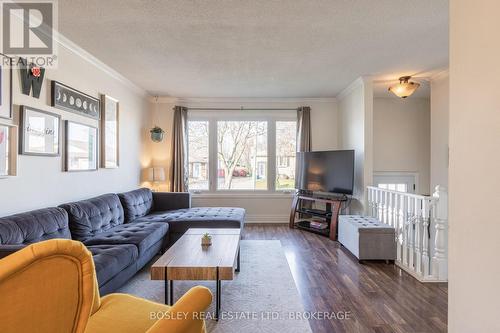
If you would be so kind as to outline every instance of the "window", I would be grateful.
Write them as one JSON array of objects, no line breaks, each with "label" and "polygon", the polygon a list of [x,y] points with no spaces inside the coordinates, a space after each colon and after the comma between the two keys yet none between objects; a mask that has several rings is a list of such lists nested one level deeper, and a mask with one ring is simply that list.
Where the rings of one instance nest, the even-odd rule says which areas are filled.
[{"label": "window", "polygon": [[188,148],[189,188],[195,190],[209,190],[209,185],[208,167],[209,159],[209,125],[208,121],[188,121]]},{"label": "window", "polygon": [[234,190],[249,191],[281,191],[294,189],[295,169],[296,134],[296,112],[272,114],[255,114],[247,111],[243,112],[226,112],[222,111],[213,113],[205,112],[190,112],[188,117],[188,150],[189,172],[189,189],[196,191],[230,191]]},{"label": "window", "polygon": [[276,121],[276,155],[277,161],[276,166],[276,182],[275,186],[276,190],[290,190],[295,188],[295,172],[296,164],[295,166],[296,144],[296,121]]},{"label": "window", "polygon": [[267,160],[267,122],[259,121],[217,121],[217,145],[218,167],[218,176],[217,189],[243,189],[241,190],[267,189],[267,184],[266,173],[261,171],[266,169],[265,164]]},{"label": "window", "polygon": [[378,184],[379,189],[380,188],[385,189],[402,192],[408,192],[408,188],[407,184],[383,184],[382,183]]},{"label": "window", "polygon": [[373,181],[374,185],[380,188],[390,190],[401,192],[412,193],[418,193],[418,190],[416,186],[418,182],[418,174],[416,173],[399,171],[387,172],[383,172],[379,171],[374,173],[373,177]]}]

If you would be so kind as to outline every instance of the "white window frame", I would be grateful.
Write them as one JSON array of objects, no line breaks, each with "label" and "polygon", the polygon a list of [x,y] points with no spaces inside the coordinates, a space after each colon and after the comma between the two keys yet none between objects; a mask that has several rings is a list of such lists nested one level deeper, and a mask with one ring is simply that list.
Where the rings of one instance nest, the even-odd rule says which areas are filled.
[{"label": "white window frame", "polygon": [[[276,121],[297,121],[296,111],[283,111],[279,110],[259,111],[251,111],[247,110],[239,111],[213,111],[188,111],[188,121],[208,121],[209,125],[209,157],[208,166],[209,190],[189,190],[195,194],[210,195],[254,195],[259,196],[269,194],[290,194],[294,190],[276,190],[275,184],[276,180]],[[217,189],[218,152],[217,141],[217,121],[263,121],[267,122],[267,153],[268,157],[267,170],[267,189]]]},{"label": "white window frame", "polygon": [[378,186],[379,183],[387,183],[391,184],[398,183],[406,183],[408,186],[408,193],[419,193],[419,173],[415,172],[390,171],[377,171],[373,173],[373,182],[374,186]]}]

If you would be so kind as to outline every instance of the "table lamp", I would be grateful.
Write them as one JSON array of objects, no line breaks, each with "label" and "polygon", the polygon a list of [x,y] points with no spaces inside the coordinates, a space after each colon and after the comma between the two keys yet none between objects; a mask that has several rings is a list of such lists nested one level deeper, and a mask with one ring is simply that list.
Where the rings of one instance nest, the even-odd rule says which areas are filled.
[{"label": "table lamp", "polygon": [[166,178],[165,177],[165,169],[162,167],[152,167],[148,169],[148,181],[153,183],[153,191],[156,192],[158,191],[160,182],[164,182]]}]

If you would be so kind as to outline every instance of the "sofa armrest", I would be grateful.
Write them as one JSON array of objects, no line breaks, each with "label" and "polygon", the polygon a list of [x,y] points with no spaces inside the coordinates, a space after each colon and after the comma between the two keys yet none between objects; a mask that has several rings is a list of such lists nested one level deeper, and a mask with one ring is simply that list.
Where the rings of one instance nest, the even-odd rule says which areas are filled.
[{"label": "sofa armrest", "polygon": [[188,192],[153,192],[153,211],[163,211],[174,210],[178,209],[191,208],[191,194]]},{"label": "sofa armrest", "polygon": [[19,244],[11,245],[8,244],[4,245],[0,245],[0,259],[4,258],[5,257],[22,249],[28,245],[24,244]]},{"label": "sofa armrest", "polygon": [[170,309],[165,317],[157,321],[146,333],[184,333],[193,332],[200,333],[205,332],[205,324],[204,322],[205,312],[212,302],[212,294],[208,288],[201,286],[195,286],[183,295]]}]

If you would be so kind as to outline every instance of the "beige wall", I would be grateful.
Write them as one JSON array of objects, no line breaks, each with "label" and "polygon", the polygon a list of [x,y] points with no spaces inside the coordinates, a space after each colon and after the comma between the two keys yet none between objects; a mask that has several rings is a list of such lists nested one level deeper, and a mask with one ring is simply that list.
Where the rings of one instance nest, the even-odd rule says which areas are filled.
[{"label": "beige wall", "polygon": [[496,0],[456,0],[450,2],[450,125],[449,214],[449,331],[453,333],[484,332],[500,332],[500,289],[499,285],[500,271],[499,259],[500,249],[500,176],[500,100],[496,80],[500,75],[500,45],[498,35],[500,28],[500,2]]},{"label": "beige wall", "polygon": [[373,170],[373,87],[371,79],[359,78],[343,91],[338,97],[339,123],[338,129],[340,149],[355,149],[355,184],[353,197],[356,199],[352,201],[351,209],[351,213],[362,213],[365,208],[365,190],[367,186],[372,184]]},{"label": "beige wall", "polygon": [[448,183],[449,131],[449,73],[446,71],[431,80],[431,174],[430,185],[432,190],[438,185],[448,187]]},{"label": "beige wall", "polygon": [[430,100],[425,98],[410,98],[405,99],[395,98],[375,98],[373,107],[374,129],[373,143],[374,149],[374,172],[413,172],[418,174],[418,192],[424,194],[430,194]]},{"label": "beige wall", "polygon": [[[167,130],[167,138],[161,143],[152,143],[152,149],[153,163],[157,166],[164,166],[168,172],[170,170],[171,150],[171,141],[173,114],[172,107],[177,104],[192,107],[208,107],[239,108],[243,106],[247,108],[295,108],[306,105],[311,107],[312,145],[313,150],[338,149],[337,120],[337,105],[335,99],[217,99],[206,98],[202,99],[182,99],[160,98],[159,103],[152,105],[152,124],[157,124]],[[233,206],[242,207],[247,210],[247,222],[253,222],[266,223],[270,222],[279,223],[286,223],[289,217],[291,202],[291,194],[271,193],[258,195],[254,194],[217,194],[194,194],[193,199],[193,206]],[[169,183],[164,183],[161,188],[168,189]]]},{"label": "beige wall", "polygon": [[47,69],[40,99],[21,94],[19,74],[14,70],[13,81],[13,96],[15,119],[11,121],[0,119],[0,122],[18,124],[19,114],[19,105],[25,105],[60,114],[63,120],[72,120],[96,126],[98,121],[50,107],[50,80],[57,80],[97,98],[102,92],[120,100],[120,167],[116,169],[101,169],[91,172],[63,172],[63,157],[18,156],[18,176],[0,179],[0,216],[23,211],[57,205],[67,201],[82,199],[105,193],[129,190],[137,187],[140,183],[140,169],[148,164],[149,149],[146,143],[145,134],[150,122],[148,112],[149,104],[143,92],[130,86],[126,82],[118,80],[67,48],[59,44],[58,69]]}]

